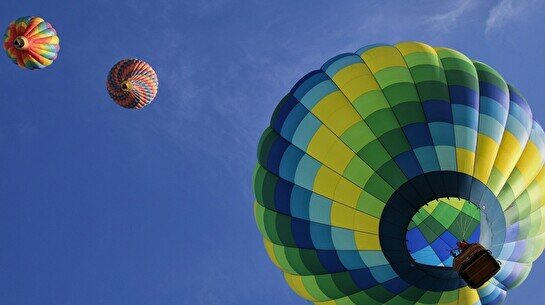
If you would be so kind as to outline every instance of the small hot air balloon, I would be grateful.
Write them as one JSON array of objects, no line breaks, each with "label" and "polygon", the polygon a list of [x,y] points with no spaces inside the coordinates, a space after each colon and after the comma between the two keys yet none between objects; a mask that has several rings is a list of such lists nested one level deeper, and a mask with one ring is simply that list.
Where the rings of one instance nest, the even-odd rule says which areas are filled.
[{"label": "small hot air balloon", "polygon": [[39,17],[28,16],[30,17],[21,17],[10,23],[5,33],[3,46],[7,53],[14,63],[21,67],[33,70],[36,69],[41,69],[51,65],[56,58],[59,50],[59,39],[55,30],[50,24]]},{"label": "small hot air balloon", "polygon": [[110,71],[107,80],[107,89],[110,96],[117,104],[125,108],[132,109],[140,109],[151,103],[157,94],[158,86],[158,78],[155,72],[151,66],[142,60],[132,58],[119,61]]}]

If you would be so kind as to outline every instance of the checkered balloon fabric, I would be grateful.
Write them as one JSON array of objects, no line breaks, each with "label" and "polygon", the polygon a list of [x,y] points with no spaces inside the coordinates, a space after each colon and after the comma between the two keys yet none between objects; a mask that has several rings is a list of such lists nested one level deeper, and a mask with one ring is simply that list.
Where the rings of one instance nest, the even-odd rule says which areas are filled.
[{"label": "checkered balloon fabric", "polygon": [[122,60],[112,67],[108,75],[107,82],[107,89],[110,96],[117,104],[125,108],[134,109],[140,109],[150,104],[156,96],[158,89],[158,79],[157,75],[151,66],[142,60],[132,58]]},{"label": "checkered balloon fabric", "polygon": [[60,48],[59,43],[59,39],[55,30],[50,23],[39,17],[34,17],[30,16],[20,18],[10,23],[4,35],[3,44],[4,49],[11,60],[20,67],[32,70],[37,69],[41,69],[51,65],[56,58]]},{"label": "checkered balloon fabric", "polygon": [[[280,102],[273,113],[270,125],[263,133],[258,148],[258,163],[254,174],[255,218],[270,260],[282,270],[287,284],[300,296],[317,304],[360,304],[369,305],[452,304],[489,305],[503,303],[508,291],[522,282],[545,247],[545,208],[545,137],[543,129],[533,119],[531,110],[523,96],[491,67],[452,49],[435,47],[417,42],[405,42],[393,45],[372,45],[334,57],[317,70],[305,75]],[[452,267],[450,251],[462,239],[482,243],[502,265],[501,271],[479,289],[470,289]]]}]

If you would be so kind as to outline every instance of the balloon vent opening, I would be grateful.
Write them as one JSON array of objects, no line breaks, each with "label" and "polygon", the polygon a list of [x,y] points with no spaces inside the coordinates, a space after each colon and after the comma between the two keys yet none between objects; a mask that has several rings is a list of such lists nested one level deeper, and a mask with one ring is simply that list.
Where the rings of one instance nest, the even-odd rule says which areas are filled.
[{"label": "balloon vent opening", "polygon": [[133,87],[132,83],[129,81],[124,81],[121,85],[122,90],[126,92],[131,91]]},{"label": "balloon vent opening", "polygon": [[475,204],[467,200],[456,198],[440,198],[427,203],[422,206],[418,212],[414,215],[407,229],[406,237],[407,243],[407,248],[414,261],[420,264],[441,267],[453,267],[453,258],[451,254],[451,250],[456,248],[459,241],[466,240],[471,243],[479,242],[480,235],[481,211]]},{"label": "balloon vent opening", "polygon": [[28,45],[29,45],[28,41],[25,37],[21,36],[19,36],[14,40],[13,44],[16,49],[23,50],[28,49]]}]

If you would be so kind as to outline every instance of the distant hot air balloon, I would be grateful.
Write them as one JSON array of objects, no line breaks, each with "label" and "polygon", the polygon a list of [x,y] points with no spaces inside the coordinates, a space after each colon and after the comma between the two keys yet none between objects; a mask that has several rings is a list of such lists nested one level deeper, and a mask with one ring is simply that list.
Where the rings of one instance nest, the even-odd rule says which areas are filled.
[{"label": "distant hot air balloon", "polygon": [[[393,45],[374,45],[336,56],[302,78],[276,107],[269,126],[263,134],[258,147],[258,164],[254,175],[255,217],[269,257],[282,271],[289,286],[303,298],[322,305],[343,304],[379,305],[443,304],[498,305],[505,299],[508,291],[524,281],[545,246],[545,132],[533,118],[531,110],[523,96],[487,64],[471,60],[457,51],[414,42],[406,42]],[[470,286],[456,270],[471,267],[479,274],[481,266],[452,266],[468,252],[455,258],[450,253],[459,244],[464,249],[476,249],[501,262],[501,270],[482,285]],[[477,242],[484,247],[472,247]]]},{"label": "distant hot air balloon", "polygon": [[158,86],[158,78],[152,67],[144,61],[137,59],[124,59],[113,66],[108,75],[107,82],[107,89],[110,96],[117,104],[123,107],[131,109],[139,109],[151,103],[157,94]]},{"label": "distant hot air balloon", "polygon": [[3,46],[7,53],[14,63],[24,68],[31,69],[41,69],[50,65],[57,58],[57,54],[59,50],[59,39],[55,30],[50,24],[39,17],[22,17],[10,23],[5,33]]}]

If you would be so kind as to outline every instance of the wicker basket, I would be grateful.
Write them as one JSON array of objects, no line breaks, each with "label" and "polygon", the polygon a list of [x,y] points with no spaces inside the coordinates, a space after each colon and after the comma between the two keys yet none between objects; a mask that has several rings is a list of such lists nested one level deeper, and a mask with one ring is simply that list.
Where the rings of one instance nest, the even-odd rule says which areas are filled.
[{"label": "wicker basket", "polygon": [[481,244],[476,243],[471,245],[454,259],[453,267],[460,275],[468,285],[470,287],[475,289],[480,287],[486,283],[490,279],[500,270],[500,263],[492,256],[490,251],[484,248]]}]

